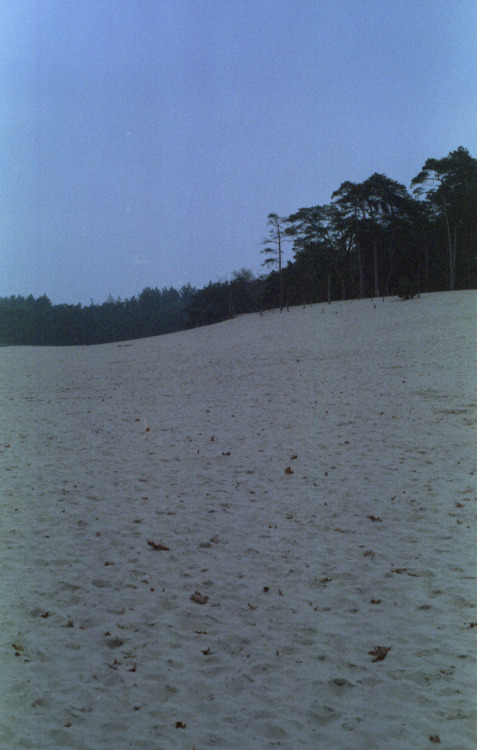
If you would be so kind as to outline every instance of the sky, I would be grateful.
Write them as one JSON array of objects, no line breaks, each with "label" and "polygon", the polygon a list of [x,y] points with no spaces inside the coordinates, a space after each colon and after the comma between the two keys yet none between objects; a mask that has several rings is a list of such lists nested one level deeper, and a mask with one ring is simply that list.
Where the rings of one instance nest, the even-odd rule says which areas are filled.
[{"label": "sky", "polygon": [[359,183],[377,171],[408,186],[428,157],[440,158],[462,145],[477,158],[477,2],[473,0],[14,0],[0,0],[0,296],[46,294],[53,303],[85,304],[135,296],[145,287],[197,286],[230,278],[233,271],[244,268],[264,274],[262,250],[269,212],[285,217],[301,208],[326,203],[345,179]]}]

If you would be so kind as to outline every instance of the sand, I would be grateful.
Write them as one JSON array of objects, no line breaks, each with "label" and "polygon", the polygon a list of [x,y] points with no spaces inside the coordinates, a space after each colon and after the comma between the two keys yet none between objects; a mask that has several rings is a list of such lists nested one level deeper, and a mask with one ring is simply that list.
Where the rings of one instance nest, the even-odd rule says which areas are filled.
[{"label": "sand", "polygon": [[338,750],[413,750],[438,746],[447,750],[469,750],[477,746],[476,582],[477,348],[475,343],[477,291],[427,295],[404,303],[397,299],[352,301],[242,317],[210,327],[124,344],[70,348],[0,348],[1,606],[0,746],[4,748],[107,750],[319,748]]}]

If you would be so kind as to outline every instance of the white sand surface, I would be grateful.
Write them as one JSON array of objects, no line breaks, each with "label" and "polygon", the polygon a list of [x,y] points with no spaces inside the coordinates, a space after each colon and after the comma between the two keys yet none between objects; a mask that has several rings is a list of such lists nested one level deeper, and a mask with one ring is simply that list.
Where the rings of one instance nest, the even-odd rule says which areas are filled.
[{"label": "white sand surface", "polygon": [[[448,750],[470,750],[477,746],[476,580],[477,442],[477,291],[427,295],[411,301],[355,301],[237,318],[219,325],[121,345],[68,348],[0,348],[1,606],[0,748],[115,750],[318,748],[325,750],[418,750],[436,746]],[[375,647],[391,648],[382,661],[372,661]],[[195,591],[209,598],[204,605],[190,599]]]}]

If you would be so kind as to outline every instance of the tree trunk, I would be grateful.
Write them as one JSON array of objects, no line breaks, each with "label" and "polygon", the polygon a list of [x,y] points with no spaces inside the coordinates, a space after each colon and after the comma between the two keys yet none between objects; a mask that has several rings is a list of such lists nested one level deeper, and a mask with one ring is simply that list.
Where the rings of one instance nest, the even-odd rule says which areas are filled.
[{"label": "tree trunk", "polygon": [[380,297],[379,290],[378,267],[377,256],[377,245],[376,238],[374,238],[373,243],[373,249],[374,271],[374,293],[375,297]]},{"label": "tree trunk", "polygon": [[281,245],[281,236],[280,229],[281,228],[277,227],[278,241],[278,250],[279,272],[279,301],[280,313],[283,309],[283,279],[282,268]]},{"label": "tree trunk", "polygon": [[448,244],[449,258],[449,285],[450,291],[454,291],[455,281],[455,262],[456,240],[456,236],[455,234],[454,245],[452,241],[450,224],[448,215],[446,202],[444,196],[443,201],[443,209],[446,223],[447,231]]},{"label": "tree trunk", "polygon": [[359,269],[359,297],[363,299],[365,295],[364,272],[360,244],[358,239],[357,244],[358,267]]}]

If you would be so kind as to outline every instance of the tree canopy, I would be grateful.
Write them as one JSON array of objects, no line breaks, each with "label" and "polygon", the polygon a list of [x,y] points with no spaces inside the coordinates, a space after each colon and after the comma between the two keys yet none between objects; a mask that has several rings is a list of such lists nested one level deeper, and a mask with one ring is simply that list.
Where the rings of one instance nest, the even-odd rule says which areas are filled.
[{"label": "tree canopy", "polygon": [[[334,191],[328,204],[300,208],[286,218],[271,212],[267,218],[268,234],[263,243],[267,273],[258,278],[245,268],[234,272],[229,280],[211,282],[200,290],[186,284],[181,289],[146,287],[138,296],[123,300],[110,297],[103,304],[53,305],[45,294],[39,298],[14,296],[0,299],[0,344],[33,344],[37,345],[96,344],[158,335],[221,321],[239,314],[275,307],[332,300],[396,294],[406,298],[416,293],[477,287],[477,160],[462,146],[444,157],[428,159],[411,183],[412,192],[385,174],[375,173],[361,183],[345,181]],[[291,241],[293,258],[284,263],[283,242]]]}]

